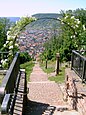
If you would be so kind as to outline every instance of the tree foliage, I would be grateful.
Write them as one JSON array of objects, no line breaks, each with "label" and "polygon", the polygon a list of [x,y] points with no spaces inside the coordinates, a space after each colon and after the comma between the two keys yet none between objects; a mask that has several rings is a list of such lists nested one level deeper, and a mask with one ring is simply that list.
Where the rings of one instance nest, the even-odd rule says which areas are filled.
[{"label": "tree foliage", "polygon": [[3,45],[5,42],[7,38],[6,34],[10,27],[11,27],[11,23],[9,19],[5,18],[0,18],[0,50],[3,46]]},{"label": "tree foliage", "polygon": [[28,24],[34,21],[36,19],[32,17],[23,17],[17,22],[16,23],[13,27],[12,26],[9,30],[8,32],[7,30],[7,39],[4,41],[6,41],[3,46],[2,49],[2,51],[6,51],[9,52],[8,59],[7,58],[8,61],[6,62],[11,63],[15,53],[18,51],[18,44],[16,42],[16,38],[17,40],[18,36],[27,24]]},{"label": "tree foliage", "polygon": [[20,64],[22,64],[28,61],[31,61],[31,56],[26,52],[21,52],[20,55]]},{"label": "tree foliage", "polygon": [[61,23],[61,31],[58,36],[54,36],[52,39],[47,42],[47,45],[45,45],[45,50],[43,54],[44,56],[46,53],[47,57],[49,54],[50,58],[47,59],[50,59],[55,58],[56,53],[59,52],[60,54],[60,58],[61,60],[65,60],[67,61],[71,60],[71,54],[72,50],[80,50],[78,51],[86,50],[86,10],[82,9],[77,9],[73,11],[71,10],[65,11],[67,12],[61,11],[62,15],[62,18],[60,19]]}]

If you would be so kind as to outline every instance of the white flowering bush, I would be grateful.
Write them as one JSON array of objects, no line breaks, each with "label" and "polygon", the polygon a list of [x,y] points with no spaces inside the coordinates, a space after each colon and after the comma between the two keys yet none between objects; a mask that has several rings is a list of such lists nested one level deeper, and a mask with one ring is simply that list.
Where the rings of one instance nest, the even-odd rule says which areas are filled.
[{"label": "white flowering bush", "polygon": [[85,55],[86,47],[86,25],[85,21],[78,16],[77,18],[77,16],[70,13],[64,13],[62,18],[60,19],[61,23],[61,32],[59,36],[59,37],[61,41],[61,45],[59,47],[58,52],[60,52],[60,56],[61,60],[70,61],[71,59],[71,54],[72,50],[77,50],[81,51],[82,54]]},{"label": "white flowering bush", "polygon": [[5,69],[9,68],[8,67],[8,59],[2,59],[1,61],[1,65],[0,66]]},{"label": "white flowering bush", "polygon": [[84,24],[82,24],[82,22],[78,19],[75,18],[75,17],[68,14],[65,14],[64,18],[61,19],[61,23],[64,24],[65,27],[64,30],[66,33],[67,35],[68,33],[68,37],[69,36],[71,41],[72,41],[76,48],[80,49],[79,50],[83,47],[84,50],[84,46],[86,49],[85,45],[81,45],[85,43],[86,43],[86,29]]},{"label": "white flowering bush", "polygon": [[16,51],[17,53],[18,49],[18,43],[17,45],[16,40],[21,32],[24,28],[25,26],[32,22],[36,20],[36,18],[32,17],[26,17],[28,16],[20,18],[20,20],[16,22],[15,26],[11,27],[9,31],[7,33],[7,38],[6,42],[3,46],[2,51],[4,51],[9,52],[8,57],[8,59],[3,59],[2,58],[1,63],[3,67],[3,68],[7,68],[8,65],[10,65],[8,64],[12,62],[13,57]]}]

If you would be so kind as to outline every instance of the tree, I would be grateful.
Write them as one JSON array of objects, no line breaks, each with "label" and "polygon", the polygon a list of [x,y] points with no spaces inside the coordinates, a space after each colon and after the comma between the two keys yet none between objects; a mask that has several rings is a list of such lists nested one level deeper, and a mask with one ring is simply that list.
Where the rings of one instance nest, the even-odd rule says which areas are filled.
[{"label": "tree", "polygon": [[78,50],[80,51],[86,49],[86,27],[85,25],[86,23],[84,19],[86,18],[86,10],[79,9],[75,11],[70,11],[70,10],[65,12],[64,14],[63,12],[63,18],[61,19],[62,27],[61,26],[62,30],[62,34],[61,32],[63,39],[63,46],[61,46],[60,50],[59,50],[62,56],[62,58],[66,58],[64,59],[69,60],[71,59],[71,53],[73,49]]},{"label": "tree", "polygon": [[5,51],[9,52],[7,62],[10,63],[11,63],[15,53],[18,51],[18,44],[16,42],[16,38],[17,40],[18,36],[25,27],[26,25],[34,21],[36,19],[32,17],[23,17],[17,22],[16,23],[13,27],[12,26],[8,32],[7,30],[7,37],[6,41],[3,46],[5,47],[2,47],[2,51]]},{"label": "tree", "polygon": [[11,27],[11,23],[9,19],[5,18],[0,18],[0,50],[3,46],[3,45],[5,42],[7,38],[7,35],[6,34],[10,27]]},{"label": "tree", "polygon": [[[61,30],[58,36],[57,36],[53,39],[52,37],[48,44],[45,47],[45,51],[47,52],[47,56],[49,53],[49,46],[52,52],[52,53],[50,54],[55,56],[55,55],[58,51],[60,54],[60,58],[61,60],[65,60],[67,61],[71,60],[71,54],[72,50],[78,50],[83,51],[81,50],[86,50],[86,10],[82,9],[78,9],[74,11],[70,10],[66,11],[67,12],[61,11],[62,15],[62,18],[60,19],[61,23],[61,28],[60,28]],[[52,57],[53,59],[53,56]]]},{"label": "tree", "polygon": [[26,52],[21,52],[20,55],[20,64],[22,64],[28,61],[31,61],[31,56]]},{"label": "tree", "polygon": [[82,24],[84,24],[86,28],[86,10],[84,9],[75,9],[77,10],[73,11],[74,16],[82,22]]}]

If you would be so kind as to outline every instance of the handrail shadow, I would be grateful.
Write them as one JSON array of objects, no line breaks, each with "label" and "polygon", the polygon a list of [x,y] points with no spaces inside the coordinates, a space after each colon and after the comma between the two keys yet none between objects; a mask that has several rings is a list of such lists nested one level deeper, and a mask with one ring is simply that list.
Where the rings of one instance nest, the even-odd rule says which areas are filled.
[{"label": "handrail shadow", "polygon": [[26,110],[24,115],[41,115],[45,113],[46,114],[53,115],[53,114],[56,109],[56,107],[54,106],[50,106],[49,104],[38,102],[33,101],[29,100],[27,100],[27,105]]}]

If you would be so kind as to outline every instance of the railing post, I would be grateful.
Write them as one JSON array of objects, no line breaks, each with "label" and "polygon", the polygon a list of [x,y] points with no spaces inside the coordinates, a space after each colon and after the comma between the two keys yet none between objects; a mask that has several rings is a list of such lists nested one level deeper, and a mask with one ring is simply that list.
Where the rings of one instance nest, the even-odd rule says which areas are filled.
[{"label": "railing post", "polygon": [[71,61],[71,71],[73,66],[74,55],[72,50]]},{"label": "railing post", "polygon": [[85,79],[86,80],[85,76],[86,66],[86,60],[84,60],[83,63],[83,70],[82,77],[82,81],[83,83]]},{"label": "railing post", "polygon": [[59,53],[56,53],[56,75],[59,74],[59,60],[60,56]]},{"label": "railing post", "polygon": [[46,58],[46,63],[45,67],[47,70],[47,60]]}]

